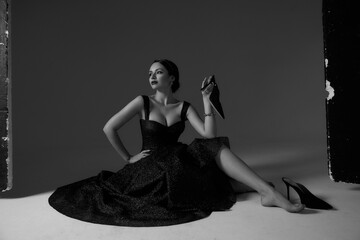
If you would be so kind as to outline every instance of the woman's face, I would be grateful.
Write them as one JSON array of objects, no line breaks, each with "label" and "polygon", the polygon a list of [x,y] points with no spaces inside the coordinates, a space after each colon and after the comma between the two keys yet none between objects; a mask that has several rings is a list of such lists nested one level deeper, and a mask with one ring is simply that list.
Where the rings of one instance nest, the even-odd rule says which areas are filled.
[{"label": "woman's face", "polygon": [[173,76],[169,76],[168,72],[165,67],[161,64],[157,62],[156,62],[152,64],[149,70],[149,82],[151,86],[154,90],[167,90],[171,89],[171,85],[174,79],[174,77]]}]

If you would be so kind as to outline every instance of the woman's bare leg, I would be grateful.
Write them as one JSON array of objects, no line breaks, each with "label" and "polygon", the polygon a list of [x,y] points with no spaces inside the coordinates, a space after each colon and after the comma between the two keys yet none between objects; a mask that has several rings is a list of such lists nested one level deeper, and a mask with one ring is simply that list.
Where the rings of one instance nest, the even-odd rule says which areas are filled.
[{"label": "woman's bare leg", "polygon": [[[229,178],[229,181],[232,187],[236,193],[241,193],[256,192],[256,190],[252,188],[241,182],[235,180],[231,178]],[[269,185],[275,188],[275,186],[272,182],[268,182]]]},{"label": "woman's bare leg", "polygon": [[301,211],[305,206],[301,204],[293,204],[286,199],[283,195],[278,192],[258,175],[244,162],[237,156],[228,148],[224,147],[220,151],[216,159],[216,161],[220,169],[224,171],[228,176],[246,185],[255,190],[260,194],[261,198],[261,202],[263,206],[275,206],[280,207],[290,212],[297,212]]},{"label": "woman's bare leg", "polygon": [[230,177],[229,181],[232,187],[236,193],[242,193],[255,192],[257,191],[252,188],[241,182],[235,180],[231,178]]}]

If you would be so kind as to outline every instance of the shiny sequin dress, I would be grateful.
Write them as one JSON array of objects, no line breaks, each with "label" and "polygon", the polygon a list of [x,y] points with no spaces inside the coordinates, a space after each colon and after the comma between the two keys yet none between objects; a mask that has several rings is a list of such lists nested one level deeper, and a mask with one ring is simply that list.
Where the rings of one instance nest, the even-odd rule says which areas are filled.
[{"label": "shiny sequin dress", "polygon": [[143,141],[142,149],[152,149],[150,155],[132,164],[128,164],[117,172],[103,171],[95,176],[58,188],[49,198],[49,204],[59,212],[70,217],[89,222],[103,224],[125,226],[160,226],[178,224],[192,221],[207,217],[214,211],[228,210],[236,201],[236,196],[229,182],[228,177],[216,166],[215,157],[221,148],[225,146],[229,147],[228,137],[219,137],[211,139],[203,139],[197,138],[188,145],[177,141],[185,127],[186,113],[189,103],[184,102],[181,113],[181,120],[171,126],[165,126],[155,121],[149,119],[149,100],[148,96],[143,96],[145,113],[145,119],[140,119],[140,123]]}]

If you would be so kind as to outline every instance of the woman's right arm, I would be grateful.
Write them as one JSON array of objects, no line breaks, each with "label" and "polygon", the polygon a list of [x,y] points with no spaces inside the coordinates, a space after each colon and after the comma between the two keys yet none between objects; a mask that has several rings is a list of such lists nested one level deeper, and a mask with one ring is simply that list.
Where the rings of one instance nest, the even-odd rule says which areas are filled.
[{"label": "woman's right arm", "polygon": [[118,128],[119,129],[136,115],[141,116],[141,112],[143,107],[143,101],[142,96],[138,96],[129,103],[109,120],[105,125],[103,129],[104,132],[110,142],[115,149],[126,162],[130,161],[131,156],[126,149],[117,133]]}]

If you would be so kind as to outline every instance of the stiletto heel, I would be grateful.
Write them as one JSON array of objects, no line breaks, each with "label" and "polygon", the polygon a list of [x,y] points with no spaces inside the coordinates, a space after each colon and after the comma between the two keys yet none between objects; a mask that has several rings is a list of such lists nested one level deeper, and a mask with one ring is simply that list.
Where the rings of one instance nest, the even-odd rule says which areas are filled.
[{"label": "stiletto heel", "polygon": [[[290,200],[289,186],[287,182],[285,182],[285,184],[287,188],[287,199]],[[284,180],[283,179],[283,181],[284,181]]]},{"label": "stiletto heel", "polygon": [[290,198],[289,191],[289,187],[292,187],[298,194],[300,198],[302,204],[304,204],[307,208],[318,209],[325,209],[323,210],[334,209],[331,205],[315,196],[303,185],[299,183],[297,183],[290,179],[283,176],[282,180],[285,184],[287,188],[287,193],[288,199]]}]

